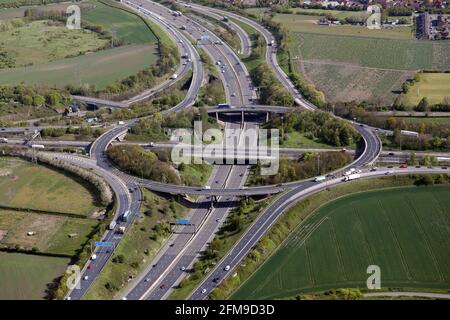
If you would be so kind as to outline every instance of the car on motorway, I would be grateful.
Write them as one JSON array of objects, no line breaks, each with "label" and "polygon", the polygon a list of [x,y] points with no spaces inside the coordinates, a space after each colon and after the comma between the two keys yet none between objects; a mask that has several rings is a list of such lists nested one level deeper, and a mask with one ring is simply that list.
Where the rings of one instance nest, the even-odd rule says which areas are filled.
[{"label": "car on motorway", "polygon": [[398,167],[401,168],[408,168],[408,167],[407,163],[403,163]]},{"label": "car on motorway", "polygon": [[83,279],[86,281],[90,278],[86,275],[86,277],[85,275]]},{"label": "car on motorway", "polygon": [[183,265],[180,269],[181,271],[185,271],[186,269],[185,265],[184,267]]},{"label": "car on motorway", "polygon": [[416,165],[415,168],[421,168],[421,166],[420,165]]},{"label": "car on motorway", "polygon": [[145,278],[144,282],[149,282],[150,279],[149,278]]},{"label": "car on motorway", "polygon": [[394,154],[395,153],[391,152],[387,154],[390,156],[394,156]]},{"label": "car on motorway", "polygon": [[442,166],[444,167],[440,167],[445,170],[446,169],[448,168],[446,166]]},{"label": "car on motorway", "polygon": [[165,284],[161,284],[160,287],[160,289],[163,289],[167,286]]},{"label": "car on motorway", "polygon": [[94,254],[91,256],[91,260],[96,260],[97,256],[98,255]]},{"label": "car on motorway", "polygon": [[374,167],[369,170],[372,172],[377,171],[377,167]]},{"label": "car on motorway", "polygon": [[207,290],[205,289],[206,288],[202,289],[201,293],[203,294],[206,293]]},{"label": "car on motorway", "polygon": [[232,97],[236,97],[236,93],[234,91],[231,95]]},{"label": "car on motorway", "polygon": [[211,188],[211,187],[207,185],[202,188],[205,190],[210,190]]},{"label": "car on motorway", "polygon": [[230,270],[230,266],[228,265],[224,267],[224,271],[229,271]]}]

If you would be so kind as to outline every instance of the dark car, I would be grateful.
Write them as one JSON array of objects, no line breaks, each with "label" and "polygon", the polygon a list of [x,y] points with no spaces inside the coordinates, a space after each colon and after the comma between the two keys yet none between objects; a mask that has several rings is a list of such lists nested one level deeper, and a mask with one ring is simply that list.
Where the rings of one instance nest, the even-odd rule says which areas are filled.
[{"label": "dark car", "polygon": [[394,156],[394,154],[395,153],[391,152],[387,155],[392,156]]},{"label": "dark car", "polygon": [[447,167],[445,166],[443,166],[442,169],[447,169]]}]

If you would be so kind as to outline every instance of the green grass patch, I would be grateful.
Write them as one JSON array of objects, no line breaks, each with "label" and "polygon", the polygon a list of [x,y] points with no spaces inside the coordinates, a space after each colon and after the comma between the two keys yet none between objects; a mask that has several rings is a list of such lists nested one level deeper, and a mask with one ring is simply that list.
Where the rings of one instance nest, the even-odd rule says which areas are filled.
[{"label": "green grass patch", "polygon": [[94,25],[100,25],[104,30],[115,31],[117,37],[124,39],[130,44],[153,44],[157,43],[157,38],[151,29],[147,26],[143,20],[136,15],[132,13],[112,7],[106,4],[119,7],[115,2],[111,1],[103,0],[103,2],[95,1],[91,2],[95,4],[95,8],[91,10],[86,10],[82,15],[82,20]]},{"label": "green grass patch", "polygon": [[417,105],[423,97],[427,97],[429,104],[437,104],[442,103],[445,97],[450,98],[450,73],[420,73],[420,80],[414,83],[410,88],[406,96],[409,103],[413,105]]},{"label": "green grass patch", "polygon": [[285,139],[280,142],[280,147],[289,148],[337,148],[330,145],[321,142],[317,140],[315,140],[308,138],[303,134],[296,131],[292,131],[290,132],[285,134]]},{"label": "green grass patch", "polygon": [[[365,288],[367,277],[366,268],[373,264],[380,266],[382,274],[382,287],[389,288],[395,287],[448,289],[450,284],[450,262],[447,252],[446,244],[450,234],[447,221],[450,217],[448,192],[449,186],[436,186],[432,187],[413,187],[365,192],[340,198],[321,207],[295,229],[276,252],[231,298],[236,299],[266,299],[283,298],[305,292],[311,292],[344,287],[354,287]],[[303,207],[297,205],[293,210],[298,210]]]},{"label": "green grass patch", "polygon": [[31,85],[45,85],[59,87],[63,87],[68,84],[78,86],[81,84],[90,84],[95,85],[97,89],[102,89],[115,81],[123,79],[138,72],[155,63],[157,59],[156,51],[156,47],[151,45],[128,45],[111,49],[101,51],[77,57],[55,61],[45,64],[11,69],[0,71],[0,84],[18,84],[22,82]]},{"label": "green grass patch", "polygon": [[[36,248],[41,252],[56,254],[64,254],[70,256],[75,255],[76,250],[80,249],[87,240],[89,235],[97,225],[98,221],[90,219],[81,219],[35,213],[0,210],[0,233],[8,232],[0,241],[1,245],[13,247],[17,245],[29,250]],[[31,237],[26,234],[31,231],[37,233]],[[73,237],[69,237],[69,234],[77,234]]]},{"label": "green grass patch", "polygon": [[103,47],[107,44],[108,40],[100,38],[96,33],[88,30],[68,30],[65,25],[59,24],[55,25],[44,20],[42,21],[35,21],[25,24],[20,27],[12,27],[8,30],[0,32],[0,42],[3,50],[14,57],[16,67],[39,64],[75,56],[95,51]]},{"label": "green grass patch", "polygon": [[5,300],[20,300],[43,299],[46,297],[46,293],[47,285],[53,283],[54,280],[63,274],[69,262],[68,258],[61,258],[41,256],[35,256],[23,254],[0,252],[0,299]]},{"label": "green grass patch", "polygon": [[317,16],[293,14],[276,14],[273,21],[280,23],[292,32],[298,32],[333,35],[342,35],[358,37],[363,37],[398,40],[403,39],[413,39],[412,27],[400,27],[389,29],[383,28],[379,30],[369,29],[364,26],[343,25],[335,26],[326,26],[318,25],[317,21],[324,17]]},{"label": "green grass patch", "polygon": [[22,160],[16,158],[0,157],[0,203],[7,206],[54,211],[61,212],[88,215],[100,209],[99,200],[96,194],[96,190],[81,179],[67,175],[62,172],[51,169],[45,166],[38,165]]}]

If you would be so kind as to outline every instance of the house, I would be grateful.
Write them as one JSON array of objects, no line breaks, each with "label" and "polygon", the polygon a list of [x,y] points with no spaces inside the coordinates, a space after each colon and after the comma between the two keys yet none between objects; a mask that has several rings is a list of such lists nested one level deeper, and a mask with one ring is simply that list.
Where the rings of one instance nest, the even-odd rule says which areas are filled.
[{"label": "house", "polygon": [[74,103],[71,104],[71,105],[64,110],[63,115],[69,117],[79,117],[83,115],[84,113],[80,110],[80,106],[78,104]]}]

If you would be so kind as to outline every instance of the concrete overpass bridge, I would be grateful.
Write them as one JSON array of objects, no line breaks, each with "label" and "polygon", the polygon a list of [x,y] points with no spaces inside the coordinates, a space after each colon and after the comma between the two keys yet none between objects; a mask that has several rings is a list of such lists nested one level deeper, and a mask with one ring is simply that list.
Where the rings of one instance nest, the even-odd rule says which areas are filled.
[{"label": "concrete overpass bridge", "polygon": [[219,115],[241,115],[242,122],[244,122],[244,114],[255,114],[260,115],[265,113],[267,122],[270,118],[270,114],[282,114],[292,112],[297,109],[294,107],[275,106],[263,105],[250,105],[241,107],[237,107],[230,105],[224,105],[216,107],[207,109],[207,113],[211,115],[214,114],[217,120],[219,119]]}]

